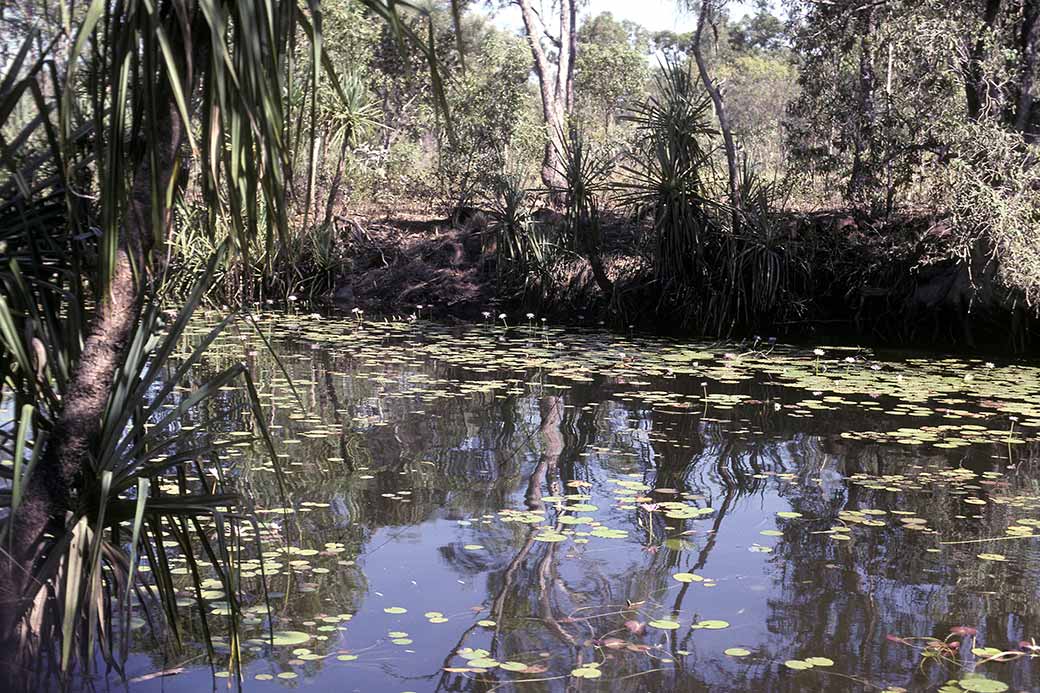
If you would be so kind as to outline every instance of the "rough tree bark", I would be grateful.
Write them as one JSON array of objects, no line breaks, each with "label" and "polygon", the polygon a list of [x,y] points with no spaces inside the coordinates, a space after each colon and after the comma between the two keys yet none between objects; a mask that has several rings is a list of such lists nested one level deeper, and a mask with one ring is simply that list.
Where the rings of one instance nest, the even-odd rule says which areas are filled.
[{"label": "rough tree bark", "polygon": [[[535,74],[538,80],[543,121],[547,129],[547,137],[543,153],[541,176],[543,182],[550,190],[559,188],[562,180],[560,173],[562,141],[566,120],[572,111],[574,100],[574,60],[577,43],[577,13],[576,0],[558,0],[559,26],[558,35],[553,35],[548,29],[534,0],[512,0],[520,8],[527,41],[532,53]],[[550,59],[543,40],[548,42],[555,48],[557,56],[555,63]]]},{"label": "rough tree bark", "polygon": [[711,77],[703,53],[702,40],[705,27],[714,23],[715,6],[713,0],[702,0],[692,44],[692,50],[701,80],[712,101],[723,139],[727,163],[728,181],[733,227],[735,232],[739,227],[743,208],[739,179],[739,168],[735,143],[720,87]]},{"label": "rough tree bark", "polygon": [[[21,605],[32,599],[34,591],[29,583],[30,569],[48,543],[41,540],[44,533],[63,523],[66,512],[75,508],[100,430],[102,419],[114,382],[114,377],[140,313],[147,277],[147,259],[155,238],[154,218],[167,228],[171,220],[170,208],[154,209],[152,158],[144,151],[135,166],[126,213],[107,291],[99,300],[59,414],[35,472],[29,478],[20,508],[11,521],[12,552],[0,559],[0,636],[17,638],[15,622]],[[174,161],[187,137],[168,82],[161,81],[157,90],[160,117],[154,126],[142,126],[158,135],[152,142],[156,166],[155,176],[159,190],[168,190],[175,170]],[[166,31],[180,60],[179,71],[187,94],[192,83],[191,26],[170,21]]]},{"label": "rough tree bark", "polygon": [[1023,7],[1023,22],[1020,34],[1020,71],[1018,88],[1019,92],[1013,126],[1031,141],[1035,141],[1037,136],[1034,109],[1035,100],[1032,94],[1040,61],[1040,0],[1026,0]]},{"label": "rough tree bark", "polygon": [[986,0],[983,12],[982,25],[969,52],[967,63],[964,67],[964,84],[967,108],[969,117],[973,120],[979,119],[992,99],[991,87],[984,74],[984,63],[986,58],[987,34],[994,28],[1001,6],[1001,0]]},{"label": "rough tree bark", "polygon": [[875,102],[876,76],[874,68],[874,56],[875,12],[874,7],[870,6],[861,12],[857,20],[860,46],[858,78],[858,91],[860,118],[855,138],[852,169],[849,180],[847,197],[855,202],[861,202],[864,194],[874,183],[873,159],[876,136],[877,111]]}]

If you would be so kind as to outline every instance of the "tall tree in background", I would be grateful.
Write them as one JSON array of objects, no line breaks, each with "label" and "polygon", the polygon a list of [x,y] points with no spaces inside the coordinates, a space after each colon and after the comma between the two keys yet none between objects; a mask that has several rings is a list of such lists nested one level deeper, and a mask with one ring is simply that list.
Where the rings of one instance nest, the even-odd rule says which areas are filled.
[{"label": "tall tree in background", "polygon": [[545,7],[536,0],[511,0],[521,11],[526,39],[533,55],[535,73],[538,81],[543,119],[547,132],[541,168],[541,177],[544,184],[551,189],[559,188],[561,180],[560,153],[563,147],[562,139],[567,119],[574,107],[574,84],[575,58],[577,50],[577,0],[554,0],[550,9],[556,13],[558,29],[555,34],[550,31],[549,25],[543,17]]},{"label": "tall tree in background", "polygon": [[647,56],[649,52],[649,33],[636,25],[616,20],[611,13],[607,12],[589,18],[579,29],[575,73],[577,109],[583,120],[592,120],[603,123],[604,132],[608,134],[619,113],[627,106],[643,97],[649,75]]},{"label": "tall tree in background", "polygon": [[710,29],[714,34],[716,23],[724,15],[726,0],[701,0],[698,4],[698,18],[691,44],[691,50],[697,65],[699,76],[712,101],[723,139],[727,165],[728,183],[733,229],[739,228],[741,213],[743,208],[740,185],[740,169],[737,157],[737,148],[723,98],[722,87],[711,75],[704,53],[705,37],[705,29]]}]

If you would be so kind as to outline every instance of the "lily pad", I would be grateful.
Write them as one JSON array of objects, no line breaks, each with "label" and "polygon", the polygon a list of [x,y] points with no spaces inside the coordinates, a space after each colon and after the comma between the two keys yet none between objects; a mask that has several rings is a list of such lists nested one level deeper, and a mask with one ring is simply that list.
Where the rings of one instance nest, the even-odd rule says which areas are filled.
[{"label": "lily pad", "polygon": [[275,646],[287,646],[298,645],[309,641],[312,636],[305,632],[299,631],[285,630],[274,632],[272,641]]},{"label": "lily pad", "polygon": [[978,677],[973,677],[961,680],[957,683],[962,689],[976,693],[1002,693],[1010,688],[1007,684],[997,680]]},{"label": "lily pad", "polygon": [[649,621],[647,624],[651,627],[664,630],[674,630],[679,628],[680,624],[676,621],[668,619],[658,619]]},{"label": "lily pad", "polygon": [[788,660],[783,663],[787,668],[795,670],[804,670],[812,668],[813,664],[807,661],[803,660]]}]

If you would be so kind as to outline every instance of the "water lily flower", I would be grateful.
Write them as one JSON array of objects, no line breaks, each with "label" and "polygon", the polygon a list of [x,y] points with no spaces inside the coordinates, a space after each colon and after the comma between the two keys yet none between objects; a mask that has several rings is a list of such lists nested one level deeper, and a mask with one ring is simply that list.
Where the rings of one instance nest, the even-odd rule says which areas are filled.
[{"label": "water lily flower", "polygon": [[818,357],[820,357],[824,356],[825,352],[822,348],[816,348],[813,350],[813,354]]}]

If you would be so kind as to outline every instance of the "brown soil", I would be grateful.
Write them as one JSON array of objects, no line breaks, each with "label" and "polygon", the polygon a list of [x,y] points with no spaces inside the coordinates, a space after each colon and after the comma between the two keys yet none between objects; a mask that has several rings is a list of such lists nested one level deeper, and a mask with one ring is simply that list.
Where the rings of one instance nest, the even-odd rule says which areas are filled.
[{"label": "brown soil", "polygon": [[[550,276],[529,276],[522,283],[504,286],[498,281],[494,240],[483,215],[473,209],[456,219],[438,217],[425,210],[412,210],[374,219],[339,218],[352,228],[351,261],[333,296],[341,310],[361,309],[371,316],[407,316],[421,308],[422,317],[451,322],[481,321],[484,313],[507,312],[515,323],[528,311],[557,323],[605,324],[618,328],[635,328],[682,335],[687,331],[676,322],[674,310],[662,302],[649,260],[647,222],[619,217],[604,226],[602,260],[615,290],[608,296],[596,282],[588,262],[577,254],[555,265]],[[880,222],[860,219],[840,211],[790,214],[778,221],[788,239],[785,244],[809,270],[799,298],[800,312],[797,320],[752,327],[757,333],[789,339],[831,337],[891,346],[926,345],[949,349],[986,346],[1017,351],[1028,350],[1036,320],[1007,305],[1006,295],[994,289],[992,268],[978,257],[963,263],[953,258],[944,224],[923,215]]]}]

